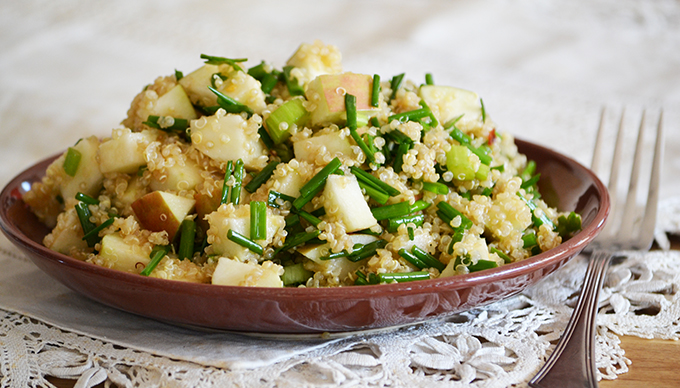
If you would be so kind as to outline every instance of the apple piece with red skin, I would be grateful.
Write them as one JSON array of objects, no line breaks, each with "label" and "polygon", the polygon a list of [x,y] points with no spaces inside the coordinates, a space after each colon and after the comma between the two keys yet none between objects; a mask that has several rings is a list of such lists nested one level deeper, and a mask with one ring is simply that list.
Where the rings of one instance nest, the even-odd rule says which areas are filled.
[{"label": "apple piece with red skin", "polygon": [[155,232],[166,231],[171,242],[174,238],[181,223],[188,214],[194,209],[196,200],[161,191],[155,191],[145,195],[133,202],[131,206],[136,217],[143,228]]},{"label": "apple piece with red skin", "polygon": [[378,113],[378,108],[371,107],[372,89],[372,79],[371,75],[349,73],[325,74],[319,76],[309,83],[306,92],[306,98],[316,106],[311,113],[310,119],[311,125],[318,125],[341,124],[346,121],[345,94],[350,94],[356,97],[356,106],[357,114],[365,121],[373,114]]}]

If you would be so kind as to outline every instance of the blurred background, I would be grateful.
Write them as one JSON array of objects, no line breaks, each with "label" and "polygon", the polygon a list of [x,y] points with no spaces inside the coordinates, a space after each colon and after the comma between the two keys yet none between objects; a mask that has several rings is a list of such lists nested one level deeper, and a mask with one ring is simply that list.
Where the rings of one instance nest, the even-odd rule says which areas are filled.
[{"label": "blurred background", "polygon": [[[385,79],[402,72],[417,83],[424,82],[425,73],[432,72],[436,83],[474,90],[483,98],[488,112],[501,129],[559,150],[588,165],[602,106],[638,113],[642,107],[665,108],[667,145],[680,151],[680,2],[676,0],[527,0],[325,1],[321,0],[257,1],[160,0],[108,1],[62,0],[58,1],[6,0],[0,2],[0,167],[0,181],[3,185],[18,172],[40,159],[63,150],[88,134],[108,136],[125,116],[133,97],[158,76],[172,74],[176,69],[187,73],[203,65],[199,54],[248,58],[250,67],[264,59],[280,69],[301,43],[319,40],[340,47],[345,71],[380,75]],[[678,176],[680,161],[673,152],[666,152],[666,177]],[[673,196],[676,187],[665,185],[661,197]]]}]

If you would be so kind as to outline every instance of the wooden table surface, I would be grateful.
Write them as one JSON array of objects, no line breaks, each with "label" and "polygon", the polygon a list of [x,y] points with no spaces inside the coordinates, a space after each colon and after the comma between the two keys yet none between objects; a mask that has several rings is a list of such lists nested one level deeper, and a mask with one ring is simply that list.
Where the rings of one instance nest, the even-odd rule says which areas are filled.
[{"label": "wooden table surface", "polygon": [[[680,341],[648,339],[629,336],[623,336],[621,340],[621,348],[625,350],[625,356],[633,362],[629,367],[629,372],[621,375],[615,380],[602,380],[599,385],[602,388],[636,388],[640,387],[651,388],[675,388],[680,387]],[[74,386],[75,381],[48,377],[49,381],[59,388],[70,388]],[[676,236],[671,240],[673,249],[680,250],[680,239]],[[101,383],[97,388],[105,386]]]}]

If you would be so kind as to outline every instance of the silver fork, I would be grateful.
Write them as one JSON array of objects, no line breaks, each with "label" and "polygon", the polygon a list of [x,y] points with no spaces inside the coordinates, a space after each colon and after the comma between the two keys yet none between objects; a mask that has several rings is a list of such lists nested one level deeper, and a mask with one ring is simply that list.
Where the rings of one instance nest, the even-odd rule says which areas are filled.
[{"label": "silver fork", "polygon": [[[619,174],[623,152],[625,111],[621,114],[608,185],[611,201],[610,219],[604,229],[587,249],[592,251],[578,303],[562,336],[555,349],[541,370],[528,384],[535,388],[570,387],[597,387],[597,371],[595,363],[595,349],[596,319],[598,307],[598,297],[609,263],[614,255],[625,250],[649,250],[652,243],[657,210],[661,164],[663,149],[663,111],[659,112],[646,205],[637,202],[640,173],[644,155],[644,132],[646,125],[646,111],[643,111],[638,132],[633,163],[625,203],[617,201],[617,189],[619,182]],[[592,167],[600,177],[599,164],[605,142],[604,129],[606,112],[603,108],[600,120]]]}]

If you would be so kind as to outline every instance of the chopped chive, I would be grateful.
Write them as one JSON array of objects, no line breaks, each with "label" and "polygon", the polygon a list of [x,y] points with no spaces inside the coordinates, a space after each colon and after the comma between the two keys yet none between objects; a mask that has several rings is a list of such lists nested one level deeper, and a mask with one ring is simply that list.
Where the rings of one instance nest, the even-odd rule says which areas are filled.
[{"label": "chopped chive", "polygon": [[321,230],[316,230],[312,232],[306,232],[298,234],[294,236],[290,239],[285,242],[283,246],[278,249],[277,248],[277,252],[286,251],[297,246],[305,243],[317,237],[321,234]]},{"label": "chopped chive", "polygon": [[262,255],[263,253],[263,249],[260,245],[243,235],[231,229],[228,230],[227,237],[228,239],[243,247],[244,247],[257,254]]},{"label": "chopped chive", "polygon": [[370,209],[374,217],[378,221],[387,219],[392,218],[404,216],[411,213],[411,207],[408,201],[404,201],[393,204],[374,208]]},{"label": "chopped chive", "polygon": [[241,190],[243,181],[244,171],[244,163],[242,159],[238,159],[234,165],[234,170],[233,174],[234,178],[234,184],[231,189],[231,201],[234,205],[238,205],[240,202]]},{"label": "chopped chive", "polygon": [[273,190],[269,190],[267,205],[271,207],[280,208],[281,206],[281,202],[289,202],[292,204],[295,198],[279,192]]},{"label": "chopped chive", "polygon": [[300,216],[299,217],[305,220],[314,226],[317,226],[323,221],[310,213],[303,211],[299,211],[296,213]]},{"label": "chopped chive", "polygon": [[354,129],[355,131],[357,128],[357,120],[356,101],[356,97],[346,92],[344,100],[345,102],[346,118],[346,122],[347,126],[350,130]]},{"label": "chopped chive", "polygon": [[266,209],[267,211],[266,203],[261,201],[251,201],[250,204],[250,238],[253,240],[263,240],[266,238],[267,224],[267,216]]},{"label": "chopped chive", "polygon": [[415,232],[413,227],[409,226],[408,225],[407,230],[409,238],[409,241],[413,241],[415,237]]},{"label": "chopped chive", "polygon": [[378,118],[376,116],[372,116],[369,122],[373,127],[375,127],[380,128],[380,124]]},{"label": "chopped chive", "polygon": [[424,210],[428,208],[431,204],[423,200],[417,200],[419,201],[415,201],[413,205],[410,205],[410,213],[414,213],[415,212]]},{"label": "chopped chive", "polygon": [[498,263],[494,261],[490,260],[479,260],[477,263],[469,265],[468,268],[470,272],[474,272],[498,267]]},{"label": "chopped chive", "polygon": [[179,131],[185,131],[190,125],[189,120],[180,118],[176,118],[169,116],[165,116],[149,115],[146,120],[142,123],[146,125],[153,128],[162,130],[166,132]]},{"label": "chopped chive", "polygon": [[396,96],[398,89],[400,88],[405,75],[405,73],[401,73],[401,74],[395,76],[391,79],[390,83],[390,87],[392,91],[392,93],[390,97],[390,101],[394,99]]},{"label": "chopped chive", "polygon": [[270,94],[278,82],[279,79],[277,74],[273,73],[268,73],[260,80],[261,84],[261,90],[266,94]]},{"label": "chopped chive", "polygon": [[441,262],[424,250],[415,245],[414,244],[410,251],[424,263],[426,264],[426,268],[430,267],[438,269],[439,271],[443,271],[446,265]]},{"label": "chopped chive", "polygon": [[289,74],[294,67],[295,66],[283,66],[283,77],[290,95],[293,96],[303,95],[304,91],[303,87],[297,82],[297,79],[295,79]]},{"label": "chopped chive", "polygon": [[347,120],[346,119],[347,125],[350,131],[350,134],[354,140],[364,153],[369,162],[373,163],[375,160],[374,154],[357,132],[357,122],[356,99],[354,95],[347,93],[345,96],[345,105]]},{"label": "chopped chive", "polygon": [[447,130],[451,129],[451,128],[456,128],[455,125],[464,115],[465,114],[462,114],[454,118],[445,124],[444,125],[444,129]]},{"label": "chopped chive", "polygon": [[179,260],[190,259],[193,257],[195,240],[196,232],[196,224],[194,220],[186,218],[188,219],[184,219],[180,225],[180,239],[179,248],[177,252]]},{"label": "chopped chive", "polygon": [[482,117],[482,123],[486,122],[486,112],[484,103],[482,98],[480,98],[481,111]]},{"label": "chopped chive", "polygon": [[548,225],[551,230],[555,230],[555,226],[553,222],[547,217],[544,211],[540,208],[540,216],[536,216],[536,212],[537,208],[536,204],[531,200],[526,198],[522,194],[518,193],[518,195],[527,205],[531,211],[533,224],[537,227],[539,227],[544,224]]},{"label": "chopped chive", "polygon": [[216,80],[219,79],[222,81],[224,81],[228,79],[228,77],[221,74],[221,73],[218,72],[213,74],[212,75],[210,78],[211,86],[214,88],[218,87],[217,86]]},{"label": "chopped chive", "polygon": [[175,69],[175,73],[176,81],[178,81],[182,79],[184,75],[183,76],[183,72],[179,71],[180,70]]},{"label": "chopped chive", "polygon": [[395,196],[400,194],[400,191],[392,186],[369,173],[355,166],[351,166],[350,170],[357,178],[359,180],[371,185],[384,191],[391,196]]},{"label": "chopped chive", "polygon": [[170,251],[170,245],[155,245],[150,254],[150,259],[151,259],[144,269],[140,274],[143,276],[149,276],[151,273],[157,266],[160,262]]},{"label": "chopped chive", "polygon": [[[428,124],[435,128],[439,124],[434,114],[427,104],[424,100],[420,100],[419,105],[424,109],[426,109],[430,118],[430,124]],[[421,123],[422,125],[422,120]]]},{"label": "chopped chive", "polygon": [[401,224],[413,224],[416,226],[421,226],[424,222],[425,216],[422,214],[418,214],[414,215],[407,215],[399,217],[395,217],[387,219],[388,223],[387,230],[391,233],[396,232]]},{"label": "chopped chive", "polygon": [[582,219],[580,215],[573,211],[566,216],[561,214],[558,218],[558,223],[557,230],[559,235],[564,239],[568,238],[576,232],[580,231],[582,228]]},{"label": "chopped chive", "polygon": [[296,264],[283,267],[284,271],[283,275],[281,277],[284,286],[290,286],[305,283],[309,278],[313,276],[313,272],[306,270],[301,262]]},{"label": "chopped chive", "polygon": [[380,84],[380,77],[378,74],[374,74],[373,79],[372,85],[371,102],[371,106],[376,107],[380,106],[379,105],[379,96],[381,87]]},{"label": "chopped chive", "polygon": [[247,61],[247,58],[243,58],[233,59],[215,56],[206,55],[201,53],[200,58],[206,60],[205,63],[214,65],[227,64],[233,68],[238,71],[244,71],[238,64],[238,63]]},{"label": "chopped chive", "polygon": [[75,197],[76,199],[89,205],[98,205],[101,201],[81,192],[78,192]]},{"label": "chopped chive", "polygon": [[229,113],[239,113],[244,112],[248,114],[249,116],[253,114],[253,111],[247,106],[238,102],[232,98],[220,92],[216,89],[210,86],[207,87],[217,96],[217,100],[219,107],[223,109]]},{"label": "chopped chive", "polygon": [[233,171],[233,162],[231,160],[227,162],[225,174],[223,182],[222,194],[221,195],[220,206],[229,202],[231,197],[230,192],[230,187],[227,183],[232,175]]},{"label": "chopped chive", "polygon": [[444,201],[442,201],[437,204],[438,209],[437,213],[446,223],[450,225],[451,221],[458,216],[462,217],[460,226],[455,229],[468,229],[474,224],[467,217],[448,203]]},{"label": "chopped chive", "polygon": [[273,149],[275,145],[272,139],[269,134],[263,126],[259,126],[258,133],[260,137],[260,139],[269,150]]},{"label": "chopped chive", "polygon": [[72,147],[69,147],[66,154],[63,165],[64,170],[66,174],[72,177],[75,175],[79,167],[82,156],[81,152]]},{"label": "chopped chive", "polygon": [[251,193],[255,192],[256,190],[270,178],[279,163],[276,161],[272,161],[265,166],[248,184],[244,186],[245,190]]},{"label": "chopped chive", "polygon": [[486,165],[490,165],[492,158],[489,154],[490,152],[490,148],[485,146],[479,147],[475,147],[472,143],[472,139],[468,135],[464,133],[459,129],[454,127],[454,129],[450,132],[450,136],[457,141],[462,145],[466,146],[470,151],[477,155],[482,163]]},{"label": "chopped chive", "polygon": [[426,85],[434,85],[433,76],[431,73],[426,73],[425,76],[425,81]]},{"label": "chopped chive", "polygon": [[534,186],[538,183],[541,174],[540,173],[533,176],[525,181],[523,181],[520,187],[526,190]]},{"label": "chopped chive", "polygon": [[383,248],[387,245],[387,241],[380,239],[373,242],[363,245],[359,249],[355,250],[347,256],[348,260],[355,262],[374,256],[377,252],[377,249]]},{"label": "chopped chive", "polygon": [[512,258],[509,256],[504,252],[494,247],[489,247],[489,251],[496,254],[502,259],[503,259],[506,264],[512,262]]},{"label": "chopped chive", "polygon": [[380,204],[383,205],[387,202],[390,196],[380,188],[377,188],[360,180],[357,179],[359,185],[366,193],[369,197],[373,199]]},{"label": "chopped chive", "polygon": [[399,256],[400,256],[410,263],[412,264],[419,269],[422,269],[427,267],[427,265],[423,262],[416,256],[412,253],[408,251],[404,248],[401,248],[398,252]]},{"label": "chopped chive", "polygon": [[259,64],[252,67],[247,70],[247,74],[260,81],[268,74],[269,74],[265,69],[266,64],[265,61],[261,61]]},{"label": "chopped chive", "polygon": [[421,108],[419,109],[413,110],[400,113],[389,116],[387,120],[388,122],[392,122],[393,120],[397,120],[398,122],[403,123],[410,121],[417,121],[425,117],[430,116],[431,111],[427,108]]},{"label": "chopped chive", "polygon": [[393,164],[393,169],[396,173],[400,173],[402,170],[403,161],[403,157],[407,154],[410,147],[411,146],[407,143],[400,143],[398,147],[397,152],[394,163]]},{"label": "chopped chive", "polygon": [[375,157],[374,153],[369,147],[366,143],[357,132],[356,129],[351,129],[350,127],[350,134],[351,136],[363,152],[370,163],[374,163],[375,161]]},{"label": "chopped chive", "polygon": [[379,282],[391,282],[395,281],[400,283],[405,282],[430,279],[429,273],[425,271],[419,271],[415,272],[395,273],[386,273],[378,274]]},{"label": "chopped chive", "polygon": [[333,174],[337,170],[338,170],[343,163],[336,157],[320,171],[308,182],[300,188],[300,196],[293,203],[293,208],[300,209],[315,196],[318,192],[322,190],[329,175]]},{"label": "chopped chive", "polygon": [[530,179],[534,174],[536,170],[537,166],[536,162],[533,160],[529,160],[526,165],[525,167],[519,175],[519,176],[522,180],[524,182]]},{"label": "chopped chive", "polygon": [[91,245],[93,246],[102,239],[99,238],[99,232],[113,224],[116,218],[109,218],[98,226],[92,229],[82,237],[82,240],[87,241],[90,247],[89,241],[95,242]]},{"label": "chopped chive", "polygon": [[[83,202],[78,202],[75,207],[76,212],[83,230],[83,235],[88,235],[96,226],[90,219],[92,215],[87,204]],[[89,247],[93,247],[97,242],[98,236],[91,236],[87,241]]]},{"label": "chopped chive", "polygon": [[446,185],[442,183],[438,182],[423,182],[423,190],[431,192],[440,195],[445,195],[449,193],[449,187]]}]

